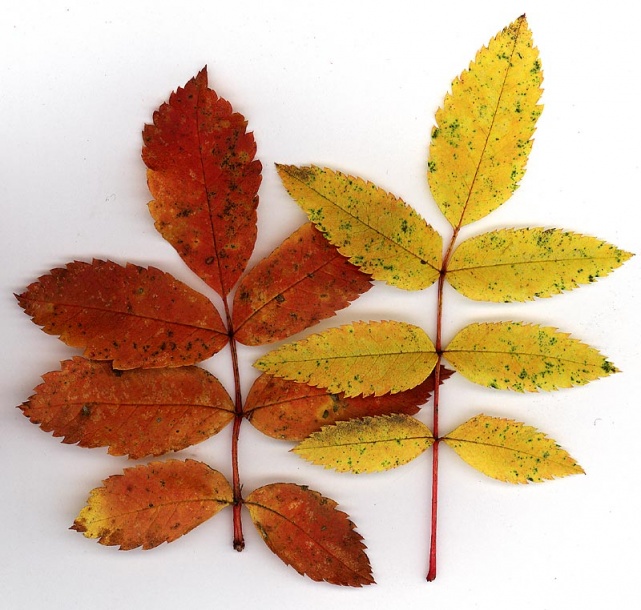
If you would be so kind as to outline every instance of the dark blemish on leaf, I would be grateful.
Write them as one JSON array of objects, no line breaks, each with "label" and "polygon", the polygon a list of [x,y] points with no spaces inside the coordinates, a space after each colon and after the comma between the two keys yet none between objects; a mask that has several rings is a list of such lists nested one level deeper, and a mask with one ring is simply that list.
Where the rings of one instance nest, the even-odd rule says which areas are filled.
[{"label": "dark blemish on leaf", "polygon": [[281,302],[282,304],[285,300],[285,297],[281,294],[279,294],[275,296],[275,301],[280,304]]},{"label": "dark blemish on leaf", "polygon": [[613,364],[606,360],[607,361],[604,361],[601,367],[604,372],[608,374],[612,373],[617,372],[616,368]]},{"label": "dark blemish on leaf", "polygon": [[205,259],[205,263],[208,265],[211,265],[214,261],[216,259],[212,256],[209,257]]},{"label": "dark blemish on leaf", "polygon": [[86,404],[82,406],[81,413],[80,413],[82,417],[89,417],[91,414],[91,407],[87,404]]}]

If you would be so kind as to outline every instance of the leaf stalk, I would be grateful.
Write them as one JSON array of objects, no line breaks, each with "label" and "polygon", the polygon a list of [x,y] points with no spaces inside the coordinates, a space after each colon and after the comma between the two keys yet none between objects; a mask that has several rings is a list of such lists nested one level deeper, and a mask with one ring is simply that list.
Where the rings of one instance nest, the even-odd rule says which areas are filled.
[{"label": "leaf stalk", "polygon": [[238,451],[240,428],[244,415],[240,379],[240,373],[237,348],[237,343],[234,336],[231,314],[228,302],[224,298],[224,304],[228,331],[234,382],[234,393],[235,415],[232,432],[231,450],[233,504],[233,548],[241,553],[245,546],[242,524],[241,511],[243,502],[242,493],[242,486],[240,482]]}]

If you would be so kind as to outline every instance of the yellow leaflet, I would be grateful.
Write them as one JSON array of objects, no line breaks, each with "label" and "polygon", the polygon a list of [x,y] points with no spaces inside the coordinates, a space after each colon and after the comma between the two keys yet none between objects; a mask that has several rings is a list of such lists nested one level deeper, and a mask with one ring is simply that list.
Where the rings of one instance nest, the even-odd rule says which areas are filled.
[{"label": "yellow leaflet", "polygon": [[606,275],[633,255],[596,238],[557,229],[534,228],[530,229],[505,229],[483,234],[467,240],[459,245],[452,255],[448,268],[447,279],[454,288],[471,299],[498,302],[522,301],[531,300],[537,297],[548,297],[594,281],[598,278]]},{"label": "yellow leaflet", "polygon": [[323,387],[334,393],[344,392],[347,397],[362,395],[393,393],[411,389],[426,379],[436,365],[437,357],[433,343],[422,329],[410,324],[391,321],[361,322],[330,329],[297,342],[286,345],[270,352],[254,364],[257,368],[272,375],[318,387]]},{"label": "yellow leaflet", "polygon": [[395,414],[339,422],[335,425],[325,426],[321,431],[314,433],[298,445],[293,451],[312,463],[343,472],[348,471],[355,473],[382,471],[391,469],[411,461],[431,446],[434,441],[431,431],[421,422],[407,415]]},{"label": "yellow leaflet", "polygon": [[540,482],[546,480],[576,474],[584,474],[583,470],[570,455],[553,441],[534,428],[512,420],[479,415],[460,426],[442,439],[448,445],[453,448],[460,457],[474,468],[486,475],[499,480],[512,483]]},{"label": "yellow leaflet", "polygon": [[535,124],[543,108],[537,103],[541,94],[542,72],[537,50],[533,45],[531,34],[524,15],[502,31],[477,53],[475,60],[452,84],[452,93],[446,96],[443,107],[436,112],[437,125],[432,131],[428,177],[432,195],[451,225],[456,228],[478,220],[496,209],[510,197],[525,172],[525,166],[531,147]]},{"label": "yellow leaflet", "polygon": [[314,166],[302,167],[277,165],[278,172],[287,191],[330,242],[354,264],[374,278],[406,290],[418,290],[428,287],[438,278],[441,265],[442,237],[406,203],[374,185],[361,179]]},{"label": "yellow leaflet", "polygon": [[459,373],[472,382],[499,389],[511,389],[519,392],[565,388],[583,384],[618,371],[616,367],[595,349],[553,328],[514,322],[478,323],[469,325],[459,332],[445,350],[444,355]]}]

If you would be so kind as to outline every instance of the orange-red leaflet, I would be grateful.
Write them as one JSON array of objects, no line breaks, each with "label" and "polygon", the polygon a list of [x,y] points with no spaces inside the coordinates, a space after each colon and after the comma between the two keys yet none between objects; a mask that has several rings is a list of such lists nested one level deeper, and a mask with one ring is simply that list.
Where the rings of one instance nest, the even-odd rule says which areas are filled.
[{"label": "orange-red leaflet", "polygon": [[108,446],[111,455],[128,455],[133,459],[179,450],[204,440],[217,433],[234,418],[234,405],[227,392],[216,378],[205,370],[194,366],[163,369],[138,369],[130,371],[114,371],[109,363],[92,361],[78,357],[61,363],[61,370],[47,373],[31,398],[20,407],[31,422],[57,437],[63,436],[63,442],[88,447]]},{"label": "orange-red leaflet", "polygon": [[54,269],[29,286],[25,292],[17,297],[20,304],[28,315],[49,334],[56,335],[69,346],[83,348],[86,358],[98,360],[113,360],[113,367],[119,369],[146,368],[190,365],[210,357],[224,347],[228,338],[222,319],[213,305],[207,298],[166,273],[152,267],[146,268],[130,264],[122,267],[110,261],[95,260],[91,263],[74,261],[63,268]]},{"label": "orange-red leaflet", "polygon": [[234,112],[230,104],[207,87],[207,72],[205,68],[182,88],[178,88],[154,114],[153,125],[146,125],[143,134],[144,146],[142,156],[148,168],[147,181],[154,200],[148,205],[157,229],[176,250],[188,266],[223,297],[227,295],[245,269],[256,239],[256,212],[262,165],[255,159],[256,145],[252,133],[246,133],[247,122],[241,114]]},{"label": "orange-red leaflet", "polygon": [[122,551],[142,546],[146,550],[165,542],[172,542],[208,519],[233,502],[233,494],[229,484],[222,474],[203,463],[192,460],[183,461],[169,460],[125,469],[122,475],[114,475],[104,481],[104,486],[92,490],[86,506],[80,512],[71,529],[81,532],[88,538],[97,538],[102,545],[118,545]]},{"label": "orange-red leaflet", "polygon": [[332,316],[371,287],[370,277],[361,271],[338,252],[311,223],[306,223],[285,240],[281,245],[243,277],[236,291],[233,308],[233,323],[236,339],[247,345],[260,345],[284,339]]},{"label": "orange-red leaflet", "polygon": [[[419,407],[428,400],[434,388],[434,372],[426,380],[414,388],[400,393],[364,397],[360,396],[348,398],[342,393],[332,394],[323,389],[263,374],[256,379],[246,399],[244,411],[247,418],[257,429],[269,436],[280,439],[295,441],[302,440],[324,426],[354,418],[400,413],[413,415],[419,411]],[[441,383],[453,373],[441,366]]]},{"label": "orange-red leaflet", "polygon": [[346,514],[336,509],[336,502],[304,486],[286,483],[275,483],[257,489],[246,498],[245,503],[256,527],[270,549],[286,563],[301,573],[316,581],[326,581],[332,584],[351,586],[360,586],[374,583],[361,535],[354,531],[354,526]]}]

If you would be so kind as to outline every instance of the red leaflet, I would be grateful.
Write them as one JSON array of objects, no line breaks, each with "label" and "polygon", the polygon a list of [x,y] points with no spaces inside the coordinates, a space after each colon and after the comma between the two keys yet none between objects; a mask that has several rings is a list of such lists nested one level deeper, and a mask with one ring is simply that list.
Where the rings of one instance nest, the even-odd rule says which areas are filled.
[{"label": "red leaflet", "polygon": [[247,122],[241,114],[233,112],[231,105],[207,87],[207,71],[205,67],[198,75],[170,96],[169,102],[162,104],[154,114],[153,125],[145,125],[143,159],[148,168],[148,186],[155,200],[148,204],[157,229],[174,247],[189,267],[222,296],[227,295],[245,268],[255,244],[257,193],[261,180],[261,163],[254,159],[256,149],[253,134],[246,132]]},{"label": "red leaflet", "polygon": [[245,503],[256,527],[270,549],[286,563],[301,573],[317,581],[326,581],[333,584],[352,586],[360,586],[374,583],[368,558],[360,535],[354,531],[354,526],[345,513],[335,509],[337,503],[306,487],[285,483],[275,483],[257,489],[246,498]]},{"label": "red leaflet", "polygon": [[61,370],[48,373],[43,376],[44,383],[35,388],[35,395],[20,407],[32,423],[39,424],[43,430],[63,439],[64,443],[76,443],[84,447],[108,446],[111,455],[128,455],[133,459],[179,450],[202,441],[218,432],[233,419],[234,405],[226,391],[214,376],[202,369],[193,366],[167,369],[141,369],[130,371],[114,371],[109,363],[90,361],[79,357],[62,362]]},{"label": "red leaflet", "polygon": [[89,538],[98,538],[102,545],[119,545],[122,550],[129,550],[141,546],[145,549],[153,548],[164,542],[171,542],[185,534],[211,517],[233,501],[231,487],[222,474],[203,463],[191,460],[184,461],[170,460],[126,469],[122,475],[114,475],[104,481],[104,486],[91,491],[87,504],[79,514],[71,529],[82,533]]},{"label": "red leaflet", "polygon": [[353,265],[335,249],[311,223],[306,223],[285,240],[280,246],[258,264],[241,280],[234,298],[233,321],[236,339],[247,345],[260,345],[284,339],[313,325],[333,315],[371,287],[369,276]]},{"label": "red leaflet", "polygon": [[[400,393],[375,396],[346,398],[343,394],[328,394],[326,390],[264,374],[256,379],[246,400],[245,413],[248,420],[263,433],[272,437],[287,440],[302,440],[325,425],[354,418],[401,413],[412,415],[418,412],[420,406],[428,400],[434,389],[434,372],[425,381],[414,388]],[[453,373],[441,366],[441,383]]]},{"label": "red leaflet", "polygon": [[124,268],[110,261],[95,260],[91,263],[73,262],[42,277],[17,298],[26,313],[49,334],[57,335],[69,346],[83,348],[85,357],[98,360],[113,360],[113,368],[122,369],[179,366],[193,364],[208,358],[223,348],[229,338],[219,314],[208,299],[166,273],[152,267],[145,268],[129,264]]}]

